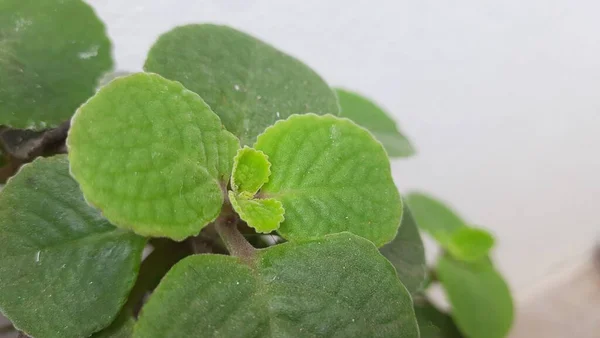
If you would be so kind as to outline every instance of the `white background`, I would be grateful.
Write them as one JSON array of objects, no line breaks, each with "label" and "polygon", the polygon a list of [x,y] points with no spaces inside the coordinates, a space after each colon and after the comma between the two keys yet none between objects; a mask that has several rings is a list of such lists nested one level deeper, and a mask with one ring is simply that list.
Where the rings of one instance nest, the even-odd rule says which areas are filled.
[{"label": "white background", "polygon": [[507,275],[513,289],[521,296],[531,292],[551,273],[575,262],[593,247],[600,233],[599,206],[600,200],[600,2],[570,0],[438,1],[320,0],[303,1],[231,0],[198,1],[188,0],[95,0],[90,2],[105,22],[113,40],[117,67],[122,70],[140,70],[149,47],[159,34],[181,24],[207,22],[224,23],[248,32],[301,59],[318,72],[331,84],[357,90],[375,99],[390,111],[418,148],[419,154],[414,159],[394,161],[393,166],[396,181],[403,191],[417,189],[429,192],[449,201],[471,222],[490,228],[498,238],[496,257],[499,266]]}]

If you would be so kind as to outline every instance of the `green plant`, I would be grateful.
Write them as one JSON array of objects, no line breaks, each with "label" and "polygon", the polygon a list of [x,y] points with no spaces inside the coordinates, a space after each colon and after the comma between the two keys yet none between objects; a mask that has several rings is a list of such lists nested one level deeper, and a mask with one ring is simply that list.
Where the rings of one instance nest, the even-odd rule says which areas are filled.
[{"label": "green plant", "polygon": [[[314,72],[297,60],[252,37],[228,27],[204,24],[178,27],[160,37],[150,50],[143,72],[117,77],[95,91],[96,82],[111,65],[110,46],[102,24],[89,7],[79,0],[48,1],[42,6],[32,1],[2,0],[0,6],[0,137],[6,178],[14,174],[0,193],[0,309],[19,330],[34,337],[186,337],[197,336],[242,337],[451,337],[492,338],[505,336],[512,320],[512,303],[508,289],[488,258],[494,239],[484,230],[469,227],[446,207],[424,195],[410,193],[403,202],[392,180],[389,157],[406,157],[415,151],[385,112],[361,95],[339,89],[333,90]],[[430,233],[444,249],[435,270],[428,271],[418,227]],[[426,300],[426,286],[439,281],[447,291],[452,306],[451,319]]]}]

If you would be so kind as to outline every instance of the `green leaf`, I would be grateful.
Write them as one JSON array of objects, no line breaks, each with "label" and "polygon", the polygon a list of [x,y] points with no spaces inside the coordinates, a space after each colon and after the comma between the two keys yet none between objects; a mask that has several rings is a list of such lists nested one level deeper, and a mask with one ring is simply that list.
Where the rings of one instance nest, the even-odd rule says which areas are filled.
[{"label": "green leaf", "polygon": [[463,227],[454,232],[451,238],[447,248],[450,254],[457,259],[465,261],[476,261],[488,256],[489,253],[494,244],[494,238],[490,233],[482,229],[467,227]]},{"label": "green leaf", "polygon": [[240,195],[230,191],[229,196],[233,209],[237,212],[241,219],[245,221],[250,226],[260,233],[269,233],[278,229],[281,223],[284,219],[284,209],[281,203],[277,200],[271,198],[265,199],[253,199],[244,195]]},{"label": "green leaf", "polygon": [[465,335],[471,338],[502,338],[507,336],[513,321],[513,301],[507,285],[501,276],[487,259],[482,260],[474,263],[460,262],[448,256],[443,256],[439,260],[437,268],[437,276],[446,292],[452,307],[452,316],[460,329]]},{"label": "green leaf", "polygon": [[381,248],[380,251],[394,266],[402,282],[413,296],[422,291],[424,286],[427,274],[427,269],[423,244],[417,227],[413,217],[405,202],[401,225],[394,240]]},{"label": "green leaf", "polygon": [[268,155],[272,165],[270,179],[262,188],[259,195],[281,201],[285,210],[285,220],[278,231],[285,239],[298,240],[318,238],[324,235],[346,231],[362,236],[380,246],[394,239],[402,217],[402,202],[391,175],[389,160],[381,144],[367,131],[349,120],[328,115],[324,116],[306,114],[292,116],[286,120],[278,122],[259,136],[254,147]]},{"label": "green leaf", "polygon": [[494,238],[488,231],[481,229],[467,226],[463,220],[453,211],[440,201],[426,195],[419,193],[411,193],[407,195],[406,201],[412,211],[417,223],[419,227],[433,236],[443,248],[447,250],[455,258],[464,261],[477,261],[487,256],[494,245]]},{"label": "green leaf", "polygon": [[90,338],[132,338],[135,322],[134,318],[130,314],[126,312],[122,312],[116,320],[110,326],[103,330],[91,336]]},{"label": "green leaf", "polygon": [[185,258],[170,270],[143,309],[134,333],[134,337],[188,337],[204,333],[219,337],[419,337],[411,297],[398,279],[393,268],[369,241],[348,233],[328,236],[324,239],[278,245],[259,251],[249,266],[236,257],[216,255],[198,255]]},{"label": "green leaf", "polygon": [[74,117],[67,141],[72,173],[79,183],[87,201],[100,209],[113,224],[145,236],[162,236],[181,241],[189,236],[198,234],[203,227],[219,215],[224,199],[223,191],[229,180],[234,155],[239,147],[238,140],[223,128],[219,119],[199,96],[185,89],[180,83],[167,80],[155,74],[139,73],[116,79],[100,89],[98,93],[79,109]]},{"label": "green leaf", "polygon": [[384,146],[387,152],[390,157],[409,157],[415,154],[415,150],[406,136],[399,131],[394,120],[384,110],[368,99],[356,93],[337,88],[336,91],[339,101],[341,109],[341,116],[348,118],[360,125],[368,129]]},{"label": "green leaf", "polygon": [[415,301],[415,313],[419,324],[420,338],[461,338],[463,337],[450,316],[440,311],[434,306],[428,302],[423,304]]},{"label": "green leaf", "polygon": [[0,193],[0,299],[0,308],[6,317],[12,321],[17,328],[34,337],[85,337],[108,326],[116,317],[136,279],[144,246],[145,239],[111,225],[97,211],[86,204],[76,183],[69,175],[68,163],[65,155],[49,158],[41,158],[21,168]]},{"label": "green leaf", "polygon": [[77,108],[94,93],[100,76],[112,67],[111,46],[103,24],[89,5],[79,0],[50,0],[40,1],[4,0],[0,3],[0,125],[7,125],[16,128],[26,128],[41,129],[53,127],[70,118]]},{"label": "green leaf", "polygon": [[293,114],[307,113],[326,114],[339,114],[339,108],[335,94],[322,78],[304,64],[251,36],[228,27],[209,24],[180,26],[162,35],[152,47],[150,51],[144,67],[146,71],[158,73],[169,79],[180,81],[184,86],[202,96],[210,106],[221,118],[227,129],[240,138],[242,145],[251,145],[259,133],[279,119],[284,119]]},{"label": "green leaf", "polygon": [[466,226],[464,221],[457,216],[455,212],[445,205],[440,201],[421,193],[409,193],[406,198],[407,202],[419,228],[427,232],[437,240],[442,246],[447,247],[450,242],[453,235],[458,230]]},{"label": "green leaf", "polygon": [[270,163],[267,156],[262,152],[246,146],[241,149],[239,149],[234,159],[231,183],[232,187],[235,192],[244,192],[252,195],[256,194],[261,187],[268,181],[270,173]]}]

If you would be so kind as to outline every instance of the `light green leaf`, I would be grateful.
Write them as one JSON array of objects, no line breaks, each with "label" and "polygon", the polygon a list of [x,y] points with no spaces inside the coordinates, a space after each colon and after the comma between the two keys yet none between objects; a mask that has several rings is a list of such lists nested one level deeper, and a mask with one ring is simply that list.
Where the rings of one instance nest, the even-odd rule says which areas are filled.
[{"label": "light green leaf", "polygon": [[102,210],[103,214],[115,225],[148,236],[163,236],[178,240],[198,234],[203,227],[219,215],[224,198],[223,192],[229,180],[234,155],[239,147],[238,140],[223,128],[219,119],[199,96],[184,88],[180,83],[167,80],[155,74],[139,73],[116,79],[100,89],[98,93],[78,110],[74,117],[67,141],[72,173],[79,183],[87,201]]},{"label": "light green leaf", "polygon": [[447,247],[450,254],[457,259],[465,261],[476,261],[488,256],[489,253],[494,244],[494,239],[490,233],[482,229],[467,227],[463,227],[454,232]]},{"label": "light green leaf", "polygon": [[452,210],[440,201],[421,193],[411,193],[407,195],[406,201],[412,211],[418,226],[436,239],[443,248],[447,250],[455,258],[464,261],[476,261],[487,256],[494,245],[494,238],[490,233],[482,229],[467,226],[463,220]]},{"label": "light green leaf", "polygon": [[270,164],[266,155],[262,152],[246,146],[241,149],[239,149],[234,159],[231,183],[232,187],[235,192],[244,192],[250,195],[256,194],[261,187],[268,181],[270,173]]},{"label": "light green leaf", "polygon": [[466,226],[465,224],[456,213],[440,201],[421,193],[408,193],[406,200],[419,228],[425,231],[435,238],[441,245],[446,247],[450,242],[454,232]]},{"label": "light green leaf", "polygon": [[415,302],[415,313],[419,324],[420,338],[462,338],[463,336],[458,329],[450,316],[439,311],[436,307],[429,303],[422,304],[418,302]]},{"label": "light green leaf", "polygon": [[452,316],[458,326],[465,336],[472,338],[502,338],[507,336],[513,321],[513,303],[510,291],[504,280],[487,259],[482,260],[474,263],[460,262],[448,256],[442,256],[438,262],[437,271],[438,278],[446,292],[452,307]]},{"label": "light green leaf", "polygon": [[12,321],[17,328],[34,337],[85,337],[108,326],[117,316],[137,276],[145,239],[111,225],[95,210],[86,204],[76,183],[69,175],[67,159],[64,155],[50,158],[40,158],[22,168],[17,175],[11,178],[0,194],[0,290],[0,308],[6,317]]},{"label": "light green leaf", "polygon": [[368,129],[384,146],[387,152],[390,157],[408,157],[414,155],[415,151],[407,137],[400,132],[394,120],[384,110],[368,99],[356,93],[337,88],[336,91],[339,101],[341,109],[341,116],[348,118],[360,125]]},{"label": "light green leaf", "polygon": [[57,126],[64,121],[68,120],[79,106],[94,93],[99,78],[112,67],[111,46],[103,24],[89,5],[80,0],[50,0],[40,1],[2,0],[0,4],[0,125],[6,125],[16,128],[26,128],[41,129]]},{"label": "light green leaf", "polygon": [[284,219],[284,209],[281,202],[271,198],[265,199],[253,199],[248,196],[240,195],[230,191],[229,196],[233,209],[237,212],[241,219],[245,221],[248,225],[260,233],[269,233],[278,229],[281,223]]},{"label": "light green leaf", "polygon": [[391,175],[389,160],[381,144],[367,131],[349,120],[328,115],[324,116],[306,114],[292,116],[286,120],[278,122],[259,136],[254,147],[268,155],[272,165],[270,180],[263,186],[259,195],[281,201],[285,210],[285,220],[278,231],[285,238],[291,240],[313,239],[328,234],[348,231],[366,238],[380,246],[394,239],[402,217],[402,202]]},{"label": "light green leaf", "polygon": [[427,270],[424,247],[417,227],[410,211],[405,202],[404,207],[402,222],[395,239],[381,248],[380,251],[394,266],[402,282],[413,296],[422,291],[427,275]]},{"label": "light green leaf", "polygon": [[328,236],[324,239],[304,242],[282,244],[258,251],[251,266],[234,257],[217,255],[198,255],[185,258],[170,270],[143,309],[133,337],[148,338],[189,337],[202,333],[217,337],[397,337],[418,338],[418,330],[410,296],[398,279],[393,268],[369,241],[348,233]]},{"label": "light green leaf", "polygon": [[180,26],[162,35],[150,50],[144,69],[162,75],[167,78],[179,81],[189,89],[199,94],[221,118],[227,129],[240,138],[242,145],[251,145],[258,134],[278,120],[284,119],[293,114],[307,113],[326,114],[340,114],[336,96],[322,78],[304,64],[251,36],[228,27],[209,24]]}]

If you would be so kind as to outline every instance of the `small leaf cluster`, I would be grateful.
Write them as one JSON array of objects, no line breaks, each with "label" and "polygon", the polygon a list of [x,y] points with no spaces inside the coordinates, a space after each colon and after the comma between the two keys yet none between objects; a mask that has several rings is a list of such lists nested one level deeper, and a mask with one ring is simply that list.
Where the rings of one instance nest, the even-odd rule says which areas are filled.
[{"label": "small leaf cluster", "polygon": [[[302,62],[247,34],[225,26],[199,23],[178,27],[160,36],[148,53],[143,72],[105,75],[112,66],[111,46],[102,22],[82,0],[49,0],[42,3],[8,0],[0,2],[0,178],[12,176],[0,193],[0,310],[19,331],[32,337],[323,337],[505,337],[512,321],[512,302],[508,288],[488,257],[495,239],[483,229],[468,226],[444,205],[422,194],[409,194],[403,201],[392,178],[390,158],[413,156],[416,150],[385,111],[367,98],[344,89],[334,89]],[[419,228],[434,237],[445,250],[433,271],[427,269]],[[440,281],[453,305],[450,315],[441,312],[426,299],[427,285]]]}]

